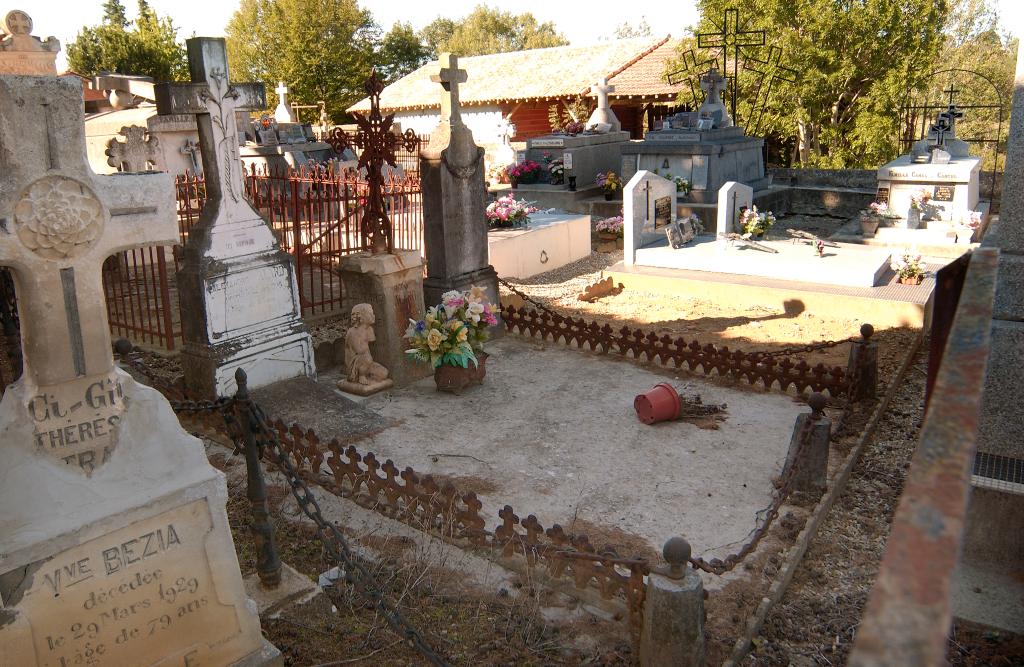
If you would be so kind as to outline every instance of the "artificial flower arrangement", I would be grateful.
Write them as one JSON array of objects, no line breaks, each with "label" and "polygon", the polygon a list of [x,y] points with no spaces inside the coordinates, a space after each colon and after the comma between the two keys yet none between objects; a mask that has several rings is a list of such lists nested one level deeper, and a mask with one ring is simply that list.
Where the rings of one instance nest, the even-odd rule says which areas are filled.
[{"label": "artificial flower arrangement", "polygon": [[909,253],[904,253],[899,259],[891,263],[891,267],[896,273],[899,278],[901,283],[908,284],[918,284],[922,281],[925,271],[921,264],[922,256],[918,254],[913,255]]},{"label": "artificial flower arrangement", "polygon": [[549,178],[550,183],[554,185],[561,185],[564,181],[564,165],[563,160],[557,159],[550,162],[548,166]]},{"label": "artificial flower arrangement", "polygon": [[615,172],[611,170],[607,172],[599,172],[596,177],[595,182],[601,187],[605,194],[613,194],[618,190],[622,188],[622,182],[620,177]]},{"label": "artificial flower arrangement", "polygon": [[871,216],[880,219],[886,219],[891,220],[901,218],[898,214],[890,209],[887,203],[872,202],[869,206],[869,208],[861,212],[862,217]]},{"label": "artificial flower arrangement", "polygon": [[922,210],[932,198],[932,193],[926,189],[922,188],[911,195],[911,210]]},{"label": "artificial flower arrangement", "polygon": [[487,206],[485,214],[490,228],[504,228],[525,227],[529,222],[529,215],[540,210],[524,200],[518,200],[510,194],[501,197]]},{"label": "artificial flower arrangement", "polygon": [[510,182],[509,168],[512,166],[505,166],[498,164],[492,164],[488,169],[488,175],[487,179],[490,184],[506,184]]},{"label": "artificial flower arrangement", "polygon": [[537,182],[539,176],[541,172],[541,165],[531,160],[527,160],[522,163],[511,165],[507,168],[507,173],[512,184],[519,184],[517,183],[529,184]]},{"label": "artificial flower arrangement", "polygon": [[771,211],[765,212],[759,212],[755,204],[749,208],[745,208],[742,213],[739,222],[742,233],[757,236],[761,236],[767,233],[771,226],[775,224],[776,219]]},{"label": "artificial flower arrangement", "polygon": [[483,288],[474,285],[467,291],[452,290],[443,294],[441,304],[428,308],[423,320],[411,320],[404,336],[413,346],[405,352],[410,358],[431,364],[434,369],[444,365],[468,368],[471,363],[474,367],[479,364],[478,355],[483,354],[483,346],[488,337],[488,327],[498,323],[495,307],[485,299],[486,294]]},{"label": "artificial flower arrangement", "polygon": [[597,232],[615,236],[617,238],[624,238],[624,220],[621,215],[603,219],[598,222],[595,227]]},{"label": "artificial flower arrangement", "polygon": [[[681,177],[675,177],[670,173],[666,173],[664,177],[665,178],[675,183],[677,192],[681,192],[686,196],[692,189],[692,184],[688,179]],[[657,173],[657,168],[654,172]]]},{"label": "artificial flower arrangement", "polygon": [[980,227],[982,220],[982,212],[978,211],[971,211],[963,224],[968,228],[974,230]]}]

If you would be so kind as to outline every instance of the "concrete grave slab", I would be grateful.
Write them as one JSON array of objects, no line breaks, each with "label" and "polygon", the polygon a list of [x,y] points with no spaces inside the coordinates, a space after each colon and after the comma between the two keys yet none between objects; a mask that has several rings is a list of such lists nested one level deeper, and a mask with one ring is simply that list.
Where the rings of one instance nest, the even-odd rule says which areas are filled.
[{"label": "concrete grave slab", "polygon": [[532,214],[528,228],[508,229],[493,229],[488,234],[489,260],[498,275],[507,278],[527,278],[537,274],[559,268],[591,254],[591,216],[585,215]]},{"label": "concrete grave slab", "polygon": [[[781,471],[796,416],[807,409],[786,394],[726,388],[689,377],[680,379],[624,361],[507,337],[489,346],[488,373],[483,384],[458,396],[436,392],[432,378],[368,400],[363,405],[401,423],[363,441],[357,447],[414,468],[418,473],[441,475],[468,490],[476,490],[491,517],[507,502],[522,516],[533,513],[545,527],[558,522],[568,530],[589,535],[593,543],[602,544],[601,530],[624,531],[657,552],[668,537],[682,534],[694,544],[695,553],[724,553],[722,546],[742,541],[755,525],[757,513],[769,503],[772,492],[771,478]],[[705,402],[728,404],[728,416],[719,430],[705,430],[684,421],[647,426],[638,421],[633,408],[633,396],[667,380],[688,393],[699,393]]]}]

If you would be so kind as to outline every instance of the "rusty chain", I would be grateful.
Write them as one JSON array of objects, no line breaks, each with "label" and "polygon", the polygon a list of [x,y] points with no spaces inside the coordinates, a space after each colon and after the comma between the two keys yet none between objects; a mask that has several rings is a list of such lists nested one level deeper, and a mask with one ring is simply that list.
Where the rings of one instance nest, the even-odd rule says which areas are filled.
[{"label": "rusty chain", "polygon": [[[391,628],[434,666],[449,667],[447,662],[434,651],[419,631],[408,622],[382,592],[382,587],[360,561],[356,559],[338,527],[324,518],[315,497],[284,450],[275,431],[269,427],[265,413],[251,398],[246,402],[260,454],[269,453],[269,459],[285,476],[292,494],[302,512],[315,524],[319,540],[332,560],[344,569],[346,582],[354,587],[386,620]],[[233,413],[240,400],[233,397],[222,397],[212,401],[185,400],[181,401],[168,400],[175,413],[221,412],[228,432],[238,452],[242,426]],[[152,383],[179,394],[180,390],[171,384],[161,380],[144,363],[133,349],[132,353],[120,354],[121,360]]]},{"label": "rusty chain", "polygon": [[715,575],[722,575],[732,570],[754,551],[760,542],[768,533],[770,528],[778,516],[782,506],[790,497],[796,474],[803,464],[803,454],[808,443],[815,420],[812,413],[805,421],[798,436],[798,447],[792,463],[784,472],[776,495],[771,504],[758,514],[764,513],[765,517],[761,524],[753,530],[748,539],[738,551],[727,556],[723,559],[714,558],[707,560],[702,557],[691,557],[690,562],[693,567]]}]

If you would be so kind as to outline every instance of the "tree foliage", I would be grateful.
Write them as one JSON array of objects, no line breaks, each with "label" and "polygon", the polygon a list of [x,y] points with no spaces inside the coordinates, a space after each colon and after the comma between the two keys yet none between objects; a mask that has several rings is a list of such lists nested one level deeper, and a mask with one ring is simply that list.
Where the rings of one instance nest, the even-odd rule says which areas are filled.
[{"label": "tree foliage", "polygon": [[119,0],[107,0],[104,4],[104,17],[101,25],[83,28],[67,49],[69,67],[80,75],[91,76],[105,72],[149,76],[158,81],[182,80],[188,76],[185,48],[177,40],[177,30],[169,17],[159,17],[146,0],[138,0],[138,16],[134,23],[128,21],[124,7]]},{"label": "tree foliage", "polygon": [[233,80],[262,81],[267,85],[271,106],[277,105],[272,92],[278,80],[288,84],[291,100],[311,104],[324,99],[329,116],[337,122],[345,119],[345,108],[365,96],[363,85],[372,68],[380,31],[369,11],[360,8],[356,0],[242,0],[227,27],[227,45]]},{"label": "tree foliage", "polygon": [[375,57],[376,66],[382,77],[389,83],[395,81],[418,68],[430,59],[430,53],[428,47],[422,42],[420,37],[409,23],[396,22],[388,33],[383,36]]},{"label": "tree foliage", "polygon": [[641,17],[640,21],[634,26],[628,21],[621,24],[616,27],[613,33],[614,39],[620,39],[650,37],[652,34],[652,30],[645,17]]},{"label": "tree foliage", "polygon": [[[796,3],[789,0],[698,0],[702,17],[700,31],[716,31],[727,8],[736,7],[747,29],[765,29],[769,42],[783,49],[783,63],[798,72],[793,83],[777,81],[765,111],[762,132],[780,137],[796,137],[793,160],[804,166],[839,167],[875,167],[897,153],[898,109],[914,74],[931,69],[944,43],[943,29],[950,13],[946,0],[806,0]],[[739,93],[751,116],[762,101],[754,99],[759,77],[752,74],[740,76]],[[755,55],[762,60],[767,54],[767,46]]]},{"label": "tree foliage", "polygon": [[552,22],[540,22],[530,13],[514,14],[479,4],[468,16],[456,20],[440,17],[423,28],[420,35],[433,56],[442,52],[451,52],[461,56],[481,55],[565,45],[569,43]]}]

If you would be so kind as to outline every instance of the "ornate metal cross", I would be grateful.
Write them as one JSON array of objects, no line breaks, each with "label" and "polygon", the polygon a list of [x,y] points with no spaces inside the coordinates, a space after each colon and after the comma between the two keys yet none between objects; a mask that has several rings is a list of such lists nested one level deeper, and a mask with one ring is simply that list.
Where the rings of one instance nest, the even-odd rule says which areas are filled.
[{"label": "ornate metal cross", "polygon": [[958,119],[962,118],[965,114],[954,104],[951,102],[946,110],[939,114],[939,118],[946,120],[948,127],[948,132],[955,137],[955,125]]},{"label": "ornate metal cross", "polygon": [[717,49],[721,51],[721,72],[729,73],[728,65],[730,50],[732,57],[732,77],[731,115],[736,118],[737,86],[739,68],[742,52],[742,47],[759,46],[764,46],[766,42],[766,33],[762,30],[740,30],[739,11],[735,9],[726,9],[724,16],[724,20],[719,32],[698,34],[698,49]]},{"label": "ornate metal cross", "polygon": [[697,92],[698,87],[694,85],[694,79],[693,74],[703,75],[707,68],[715,64],[716,60],[712,58],[698,62],[696,54],[692,49],[683,53],[679,68],[665,75],[665,80],[671,85],[677,85],[685,80],[689,85],[694,109],[700,105],[701,100]]},{"label": "ornate metal cross", "polygon": [[[759,83],[751,102],[751,120],[753,120],[754,110],[756,109],[757,119],[753,126],[752,135],[758,135],[765,109],[773,87],[776,81],[794,82],[798,72],[781,64],[782,49],[774,45],[769,48],[768,57],[763,61],[753,58],[749,58],[744,61],[744,69],[760,75],[761,79]],[[755,106],[758,100],[762,100],[759,107]],[[765,91],[762,99],[761,92],[763,87]]]},{"label": "ornate metal cross", "polygon": [[395,151],[400,146],[411,153],[418,148],[420,140],[411,128],[400,136],[391,131],[394,114],[383,117],[380,111],[380,94],[386,86],[374,70],[364,86],[370,100],[371,109],[369,117],[353,112],[359,130],[353,134],[335,127],[326,140],[339,154],[346,148],[356,148],[361,150],[358,166],[366,170],[368,184],[367,203],[361,223],[361,234],[363,243],[368,246],[373,254],[394,253],[393,231],[385,206],[383,194],[383,170],[385,163],[396,168]]}]

